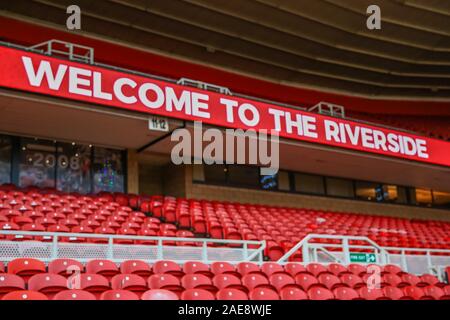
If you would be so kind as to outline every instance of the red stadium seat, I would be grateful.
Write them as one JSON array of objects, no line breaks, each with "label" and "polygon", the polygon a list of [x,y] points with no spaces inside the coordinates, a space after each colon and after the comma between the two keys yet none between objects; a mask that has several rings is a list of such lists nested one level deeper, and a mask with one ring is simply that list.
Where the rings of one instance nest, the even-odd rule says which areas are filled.
[{"label": "red stadium seat", "polygon": [[420,282],[420,278],[415,275],[407,273],[402,275],[401,276],[401,283],[397,285],[400,287],[415,286]]},{"label": "red stadium seat", "polygon": [[386,286],[382,289],[383,291],[383,295],[387,298],[393,300],[401,300],[406,299],[404,292],[399,288],[394,286]]},{"label": "red stadium seat", "polygon": [[425,294],[421,288],[414,286],[407,286],[403,288],[403,290],[404,296],[411,299],[418,300],[422,298]]},{"label": "red stadium seat", "polygon": [[172,261],[161,260],[154,263],[153,268],[153,272],[156,274],[170,274],[175,276],[181,279],[181,278],[184,274],[184,273],[179,265]]},{"label": "red stadium seat", "polygon": [[283,266],[277,263],[271,262],[266,262],[261,265],[261,272],[263,272],[268,278],[272,275],[278,273],[284,273],[284,269]]},{"label": "red stadium seat", "polygon": [[387,273],[382,276],[382,282],[386,284],[387,285],[397,287],[401,284],[402,284],[402,279],[395,273]]},{"label": "red stadium seat", "polygon": [[348,271],[358,276],[361,276],[366,273],[366,267],[359,264],[349,264],[347,267]]},{"label": "red stadium seat", "polygon": [[37,291],[45,294],[50,299],[56,294],[60,292],[68,289],[67,284],[67,279],[61,275],[48,273],[44,273],[40,274],[37,274],[31,277],[28,282],[28,289],[33,291]]},{"label": "red stadium seat", "polygon": [[308,273],[299,273],[295,278],[295,280],[296,284],[300,286],[305,292],[310,288],[314,286],[322,286],[323,288],[323,285],[319,284],[318,280],[312,275]]},{"label": "red stadium seat", "polygon": [[367,284],[359,277],[359,276],[352,273],[345,273],[340,276],[340,278],[341,282],[351,288],[356,289],[357,289],[365,285]]},{"label": "red stadium seat", "polygon": [[181,300],[215,300],[215,295],[210,292],[206,290],[200,289],[188,289],[184,291],[183,291],[181,295]]},{"label": "red stadium seat", "polygon": [[331,300],[335,299],[335,298],[332,292],[329,290],[325,288],[319,287],[311,287],[307,292],[308,296],[310,300]]},{"label": "red stadium seat", "polygon": [[346,273],[350,273],[347,268],[340,264],[336,263],[333,263],[329,264],[327,269],[328,271],[336,276],[338,276],[342,275]]},{"label": "red stadium seat", "polygon": [[202,289],[207,290],[213,293],[217,293],[217,288],[213,285],[211,279],[208,277],[202,274],[186,274],[181,280],[181,285],[186,289]]},{"label": "red stadium seat", "polygon": [[218,300],[248,300],[248,297],[246,292],[237,289],[231,288],[226,288],[219,290],[216,294],[217,301]]},{"label": "red stadium seat", "polygon": [[340,286],[342,287],[336,287],[333,291],[334,297],[339,300],[356,300],[360,299],[359,294],[353,289],[348,287],[344,287]]},{"label": "red stadium seat", "polygon": [[436,276],[429,274],[425,274],[419,277],[420,281],[415,285],[419,287],[424,287],[432,285],[437,285],[439,282],[438,278]]},{"label": "red stadium seat", "polygon": [[183,271],[186,275],[189,274],[202,274],[206,276],[211,277],[214,275],[210,270],[209,266],[203,263],[195,261],[188,261],[184,263],[183,267]]},{"label": "red stadium seat", "polygon": [[272,274],[269,278],[269,282],[278,292],[283,289],[286,288],[296,288],[298,287],[293,277],[285,273],[274,273],[276,274]]},{"label": "red stadium seat", "polygon": [[103,292],[100,297],[100,300],[139,300],[139,296],[135,293],[127,290],[110,290]]},{"label": "red stadium seat", "polygon": [[7,274],[3,273],[1,274],[0,275],[0,298],[6,294],[13,291],[21,290],[25,290],[25,281],[19,276],[12,274]]},{"label": "red stadium seat", "polygon": [[46,268],[43,262],[36,259],[28,258],[19,258],[15,259],[8,263],[8,273],[17,275],[22,277],[26,281],[32,276],[39,273],[46,273]]},{"label": "red stadium seat", "polygon": [[150,265],[147,263],[143,261],[137,260],[129,260],[122,262],[120,266],[120,272],[124,274],[135,274],[145,278],[149,277],[152,273],[152,269]]},{"label": "red stadium seat", "polygon": [[104,276],[97,274],[92,274],[86,273],[80,275],[80,288],[73,288],[73,287],[70,289],[81,289],[89,292],[93,294],[98,298],[100,297],[101,293],[110,289],[109,282]]},{"label": "red stadium seat", "polygon": [[136,274],[119,274],[114,276],[111,280],[111,288],[114,290],[119,290],[121,289],[131,291],[139,295],[148,290],[148,288],[146,280],[140,276]]},{"label": "red stadium seat", "polygon": [[242,275],[240,276],[244,276],[251,273],[261,273],[259,266],[254,263],[248,262],[241,262],[236,265],[236,270]]},{"label": "red stadium seat", "polygon": [[67,277],[74,273],[75,271],[79,271],[79,273],[83,272],[84,268],[84,267],[80,262],[73,259],[69,259],[64,258],[60,259],[56,259],[50,262],[48,266],[48,271],[49,273],[58,274]]},{"label": "red stadium seat", "polygon": [[42,293],[34,291],[24,290],[20,290],[22,291],[14,291],[10,292],[4,296],[3,295],[2,300],[48,300],[47,296]]},{"label": "red stadium seat", "polygon": [[175,292],[179,293],[184,289],[181,285],[180,280],[176,277],[170,274],[155,274],[151,276],[150,276],[147,281],[149,289],[166,289]]},{"label": "red stadium seat", "polygon": [[423,288],[424,294],[424,295],[422,298],[422,299],[427,298],[431,298],[435,300],[450,300],[450,296],[446,295],[446,293],[440,288],[436,286],[432,285],[428,286]]},{"label": "red stadium seat", "polygon": [[231,264],[226,262],[213,262],[210,267],[211,271],[214,275],[223,274],[231,274],[236,275],[239,277],[240,277],[240,273],[236,271],[235,267]]},{"label": "red stadium seat", "polygon": [[272,289],[262,287],[258,287],[250,291],[249,296],[250,300],[279,300],[280,298],[276,291]]},{"label": "red stadium seat", "polygon": [[370,289],[366,286],[365,286],[358,289],[358,294],[359,292],[360,297],[366,300],[381,300],[385,298],[383,291],[381,289],[373,288],[375,289]]},{"label": "red stadium seat", "polygon": [[153,290],[149,290],[142,294],[141,299],[142,300],[179,300],[179,296],[171,291],[163,289],[151,289]]},{"label": "red stadium seat", "polygon": [[332,290],[340,286],[342,286],[344,285],[338,277],[332,274],[328,273],[321,273],[317,278],[320,284],[321,284],[330,290]]},{"label": "red stadium seat", "polygon": [[264,276],[258,273],[250,273],[244,276],[243,276],[241,280],[243,285],[248,288],[249,291],[253,290],[253,289],[262,287],[263,288],[272,288],[267,278]]},{"label": "red stadium seat", "polygon": [[302,290],[298,288],[287,286],[286,286],[282,288],[284,289],[279,290],[279,293],[281,300],[308,300],[308,297],[306,293]]},{"label": "red stadium seat", "polygon": [[116,275],[120,272],[116,264],[109,260],[97,259],[93,260],[90,260],[86,265],[86,273],[97,274],[99,274],[107,278],[107,279],[111,279],[114,275]]},{"label": "red stadium seat", "polygon": [[242,285],[241,280],[241,279],[236,276],[232,274],[225,273],[223,274],[219,274],[215,276],[212,280],[213,283],[216,288],[220,290],[223,289],[228,288],[232,288],[247,292],[248,292],[248,289],[244,286]]},{"label": "red stadium seat", "polygon": [[398,275],[396,276],[401,275],[405,273],[400,267],[396,265],[389,264],[382,267],[382,273],[388,273]]},{"label": "red stadium seat", "polygon": [[295,277],[298,273],[307,272],[305,267],[301,264],[297,263],[287,263],[284,267],[285,271],[291,275],[293,277]]},{"label": "red stadium seat", "polygon": [[322,273],[327,273],[328,271],[326,267],[324,265],[316,263],[311,263],[306,266],[306,271],[308,272],[316,277],[318,276]]},{"label": "red stadium seat", "polygon": [[62,291],[56,294],[53,298],[53,300],[96,300],[96,296],[89,292],[84,290],[80,290],[72,289],[73,290],[68,290]]}]

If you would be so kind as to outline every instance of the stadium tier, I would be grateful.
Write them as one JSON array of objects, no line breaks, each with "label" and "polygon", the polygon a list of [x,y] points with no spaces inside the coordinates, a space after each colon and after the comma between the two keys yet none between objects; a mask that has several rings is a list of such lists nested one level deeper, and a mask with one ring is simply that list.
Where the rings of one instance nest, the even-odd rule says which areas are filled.
[{"label": "stadium tier", "polygon": [[[450,285],[439,281],[435,276],[428,274],[417,276],[403,271],[396,265],[386,265],[381,268],[379,288],[369,288],[366,284],[371,275],[366,269],[371,267],[355,264],[345,266],[338,264],[309,264],[305,266],[295,263],[288,263],[283,266],[273,262],[260,265],[249,262],[244,262],[234,265],[224,262],[215,262],[209,265],[198,262],[189,262],[179,265],[172,261],[158,261],[151,265],[139,260],[124,261],[120,265],[108,260],[92,260],[84,265],[73,259],[55,259],[47,265],[36,259],[23,258],[10,261],[6,268],[2,266],[0,277],[0,299],[5,300],[139,300],[215,300],[388,300],[450,300]],[[79,280],[72,275],[75,266]]]}]

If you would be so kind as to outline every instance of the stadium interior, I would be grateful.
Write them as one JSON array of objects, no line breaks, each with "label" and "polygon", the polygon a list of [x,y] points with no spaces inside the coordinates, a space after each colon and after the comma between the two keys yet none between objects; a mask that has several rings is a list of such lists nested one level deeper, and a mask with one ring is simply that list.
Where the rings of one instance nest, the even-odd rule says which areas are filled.
[{"label": "stadium interior", "polygon": [[[0,300],[450,300],[450,54],[449,2],[436,0],[378,1],[383,10],[383,30],[372,32],[365,27],[367,0],[331,0],[309,1],[267,0],[214,1],[198,0],[121,0],[75,1],[82,9],[82,30],[70,31],[66,27],[68,0],[3,1],[0,7],[0,228]],[[261,175],[261,166],[231,163],[175,165],[170,155],[176,143],[170,135],[179,128],[194,134],[194,117],[164,116],[95,101],[54,94],[31,85],[28,89],[18,86],[21,64],[10,68],[17,73],[6,74],[8,55],[28,55],[38,59],[51,59],[52,67],[61,62],[102,72],[144,79],[209,94],[286,108],[314,117],[322,117],[415,138],[430,144],[424,159],[387,154],[279,136],[279,171],[272,175]],[[203,132],[212,127],[223,133],[228,126],[205,122]],[[152,121],[163,121],[164,127],[152,127]],[[113,80],[103,77],[100,84],[110,85]],[[42,85],[52,84],[48,77]]]}]

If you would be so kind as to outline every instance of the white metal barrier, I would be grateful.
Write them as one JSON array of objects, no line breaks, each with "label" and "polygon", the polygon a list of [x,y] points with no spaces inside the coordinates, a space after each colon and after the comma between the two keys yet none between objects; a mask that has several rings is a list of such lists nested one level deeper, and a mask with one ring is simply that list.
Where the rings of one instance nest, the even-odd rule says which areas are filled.
[{"label": "white metal barrier", "polygon": [[320,114],[323,114],[335,117],[344,118],[345,118],[345,108],[342,106],[327,102],[320,102],[307,110],[311,112],[316,112]]},{"label": "white metal barrier", "polygon": [[[170,260],[180,263],[192,260],[207,263],[215,261],[228,261],[232,263],[237,263],[243,261],[253,261],[262,264],[265,245],[265,241],[253,241],[197,238],[155,237],[118,235],[39,232],[17,231],[0,231],[0,257],[0,261],[7,262],[20,257],[36,258],[46,262],[59,258],[71,258],[84,262],[94,259],[107,259],[117,262],[135,259],[151,262],[159,260]],[[6,235],[20,241],[4,240]],[[30,237],[37,238],[41,241],[34,241],[26,240]],[[134,241],[132,245],[117,242]],[[143,241],[147,244],[138,244]]]},{"label": "white metal barrier", "polygon": [[[442,281],[444,278],[444,270],[446,266],[450,266],[450,250],[446,249],[402,248],[400,247],[382,247],[367,237],[355,236],[348,236],[309,234],[277,261],[283,264],[288,262],[290,257],[300,252],[302,253],[302,263],[306,264],[316,262],[325,264],[334,262],[346,265],[353,263],[368,264],[373,263],[381,265],[390,264],[395,264],[400,266],[404,271],[416,274],[432,273],[439,277]],[[354,244],[356,240],[360,244]],[[318,242],[322,240],[328,241]]]},{"label": "white metal barrier", "polygon": [[29,49],[37,51],[43,53],[47,55],[58,55],[63,56],[73,61],[83,62],[85,63],[94,64],[94,49],[90,47],[85,46],[71,43],[59,40],[51,39],[53,40],[46,41],[42,43],[37,44],[28,48]]}]

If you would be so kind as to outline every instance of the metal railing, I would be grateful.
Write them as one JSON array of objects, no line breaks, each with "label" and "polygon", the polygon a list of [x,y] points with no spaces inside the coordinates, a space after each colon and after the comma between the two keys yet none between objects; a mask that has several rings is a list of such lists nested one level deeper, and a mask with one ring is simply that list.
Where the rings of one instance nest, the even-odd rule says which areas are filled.
[{"label": "metal railing", "polygon": [[177,82],[177,84],[194,87],[200,89],[204,90],[211,91],[227,95],[232,95],[232,94],[229,88],[213,84],[200,81],[187,78],[180,78]]},{"label": "metal railing", "polygon": [[157,237],[76,233],[33,232],[25,231],[0,231],[0,261],[7,262],[20,257],[36,258],[46,262],[59,258],[71,258],[84,262],[94,259],[107,259],[117,262],[136,259],[152,262],[159,260],[170,260],[180,263],[192,260],[207,263],[215,261],[227,261],[234,263],[245,261],[253,261],[257,263],[262,263],[264,250],[266,246],[265,241],[254,241],[196,238]]},{"label": "metal railing", "polygon": [[[413,248],[395,247],[382,247],[372,240],[366,237],[358,236],[345,236],[333,235],[309,234],[288,251],[285,255],[280,258],[278,262],[283,264],[288,262],[291,257],[301,252],[302,256],[302,263],[306,264],[308,263],[317,262],[326,264],[334,262],[346,265],[352,262],[366,264],[374,263],[379,265],[392,264],[399,265],[404,271],[416,274],[432,273],[440,278],[441,282],[444,278],[444,272],[445,266],[450,266],[450,250],[446,249]],[[365,254],[365,260],[361,261],[353,258],[364,257]],[[330,240],[332,241],[317,242],[317,240]],[[355,240],[360,243],[364,242],[364,244],[354,244]],[[316,240],[316,242],[312,242],[311,240]]]},{"label": "metal railing", "polygon": [[345,118],[345,108],[342,106],[327,102],[320,102],[307,110],[310,112],[316,112],[320,114],[330,115],[329,116],[341,118]]},{"label": "metal railing", "polygon": [[85,46],[59,40],[54,39],[47,41],[34,45],[28,48],[29,49],[48,55],[60,55],[69,58],[70,60],[92,64],[94,64],[94,49],[90,47]]}]

